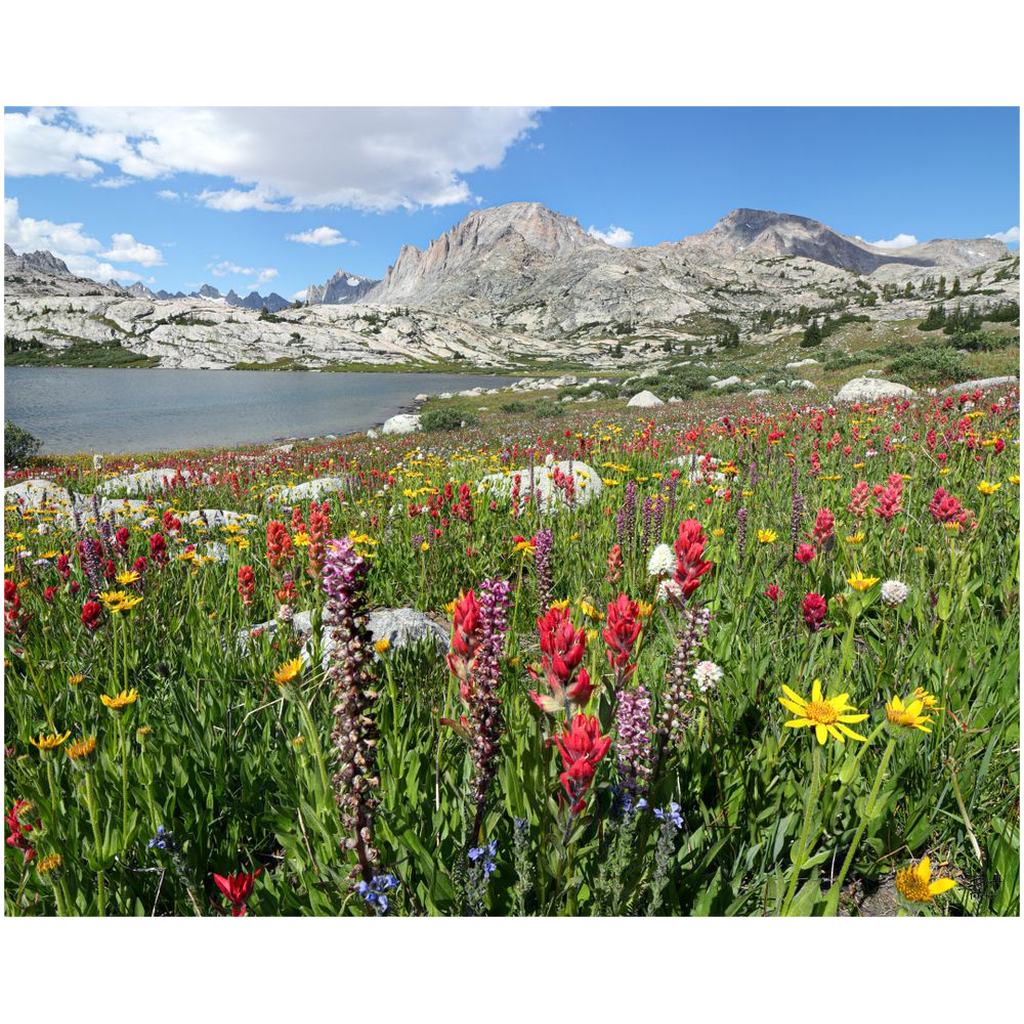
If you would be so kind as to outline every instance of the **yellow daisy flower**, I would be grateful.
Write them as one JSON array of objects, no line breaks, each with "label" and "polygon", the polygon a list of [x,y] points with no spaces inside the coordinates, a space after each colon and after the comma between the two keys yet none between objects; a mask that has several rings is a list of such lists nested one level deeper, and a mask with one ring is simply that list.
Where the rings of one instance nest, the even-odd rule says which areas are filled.
[{"label": "yellow daisy flower", "polygon": [[868,739],[847,728],[847,724],[855,724],[868,718],[868,714],[847,714],[858,710],[847,702],[848,694],[844,693],[834,697],[824,698],[819,678],[812,683],[812,694],[809,703],[787,686],[781,686],[787,697],[778,699],[782,705],[799,717],[783,723],[790,728],[813,727],[819,744],[823,745],[829,736],[844,743],[843,735],[864,742]]},{"label": "yellow daisy flower", "polygon": [[302,668],[302,661],[300,656],[287,662],[274,672],[274,680],[279,686],[290,682],[296,678],[301,672]]},{"label": "yellow daisy flower", "polygon": [[931,733],[930,729],[926,728],[926,724],[931,724],[933,720],[923,716],[921,712],[925,709],[924,700],[916,699],[905,706],[900,697],[894,696],[891,701],[886,703],[886,714],[888,723],[896,729],[892,731],[917,729],[922,732]]},{"label": "yellow daisy flower", "polygon": [[70,729],[62,735],[56,733],[46,736],[40,732],[38,739],[30,737],[29,742],[41,751],[47,752],[55,750],[61,746],[66,741],[70,735]]},{"label": "yellow daisy flower", "polygon": [[115,711],[120,711],[136,702],[139,696],[136,689],[134,688],[128,691],[123,690],[113,698],[103,693],[100,698],[103,705],[109,709]]},{"label": "yellow daisy flower", "polygon": [[931,902],[935,896],[947,892],[957,884],[954,880],[947,878],[931,881],[931,873],[930,858],[926,855],[919,863],[897,871],[895,885],[897,892],[910,902]]},{"label": "yellow daisy flower", "polygon": [[868,590],[879,582],[880,578],[865,577],[862,573],[856,572],[846,580],[852,589],[861,592]]},{"label": "yellow daisy flower", "polygon": [[1002,484],[1000,483],[992,483],[983,479],[977,486],[978,491],[987,496],[995,493],[1001,488]]},{"label": "yellow daisy flower", "polygon": [[760,544],[771,544],[777,542],[778,535],[775,531],[768,529],[759,529],[757,532],[757,539]]}]

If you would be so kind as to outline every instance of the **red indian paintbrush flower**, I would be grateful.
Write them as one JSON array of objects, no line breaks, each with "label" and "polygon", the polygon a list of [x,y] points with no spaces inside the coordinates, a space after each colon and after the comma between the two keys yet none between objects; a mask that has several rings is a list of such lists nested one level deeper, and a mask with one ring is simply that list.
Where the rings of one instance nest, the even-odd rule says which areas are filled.
[{"label": "red indian paintbrush flower", "polygon": [[827,602],[824,597],[814,592],[809,592],[802,601],[802,610],[805,623],[812,632],[817,632],[826,625],[825,618],[827,611]]},{"label": "red indian paintbrush flower", "polygon": [[22,850],[24,863],[30,862],[35,856],[35,850],[25,835],[33,831],[32,823],[21,821],[21,815],[32,808],[32,804],[27,801],[15,799],[12,808],[4,817],[10,833],[6,839],[6,845]]},{"label": "red indian paintbrush flower", "polygon": [[162,568],[168,563],[168,557],[166,551],[166,541],[162,534],[156,533],[150,537],[150,559],[156,563],[158,567]]},{"label": "red indian paintbrush flower", "polygon": [[81,613],[81,620],[84,627],[93,632],[100,624],[102,611],[102,607],[99,602],[89,600],[84,603]]},{"label": "red indian paintbrush flower", "polygon": [[254,888],[255,880],[263,869],[258,869],[252,874],[247,874],[240,872],[224,876],[213,874],[213,880],[228,901],[232,906],[232,916],[237,917],[244,916],[247,910],[246,903]]},{"label": "red indian paintbrush flower", "polygon": [[561,755],[564,769],[559,778],[571,802],[572,815],[578,814],[585,805],[587,792],[594,778],[598,764],[610,748],[611,737],[600,737],[600,725],[597,716],[588,717],[581,714],[573,718],[571,725],[564,726],[561,734],[555,736],[555,742]]},{"label": "red indian paintbrush flower", "polygon": [[798,546],[794,555],[795,560],[801,564],[806,565],[816,557],[816,550],[813,545],[803,543]]},{"label": "red indian paintbrush flower", "polygon": [[245,606],[250,606],[254,598],[255,584],[255,576],[252,566],[246,565],[242,565],[239,569],[237,575],[237,588],[242,601]]},{"label": "red indian paintbrush flower", "polygon": [[822,545],[833,535],[834,529],[834,516],[828,508],[822,507],[817,513],[812,536],[817,543]]},{"label": "red indian paintbrush flower", "polygon": [[268,562],[273,569],[277,569],[281,563],[290,560],[293,550],[291,538],[284,523],[276,520],[271,520],[266,527],[267,553]]},{"label": "red indian paintbrush flower", "polygon": [[473,679],[473,665],[477,655],[477,649],[482,639],[480,604],[472,588],[468,593],[461,594],[456,600],[453,612],[453,629],[451,650],[447,656],[447,663],[450,671],[459,682],[461,696],[464,701],[468,701],[471,695]]},{"label": "red indian paintbrush flower", "polygon": [[932,501],[927,505],[935,521],[944,523],[961,521],[964,517],[964,509],[959,500],[940,487],[935,490]]},{"label": "red indian paintbrush flower", "polygon": [[638,604],[630,599],[627,594],[619,594],[615,602],[608,605],[607,624],[603,631],[603,637],[607,646],[607,656],[610,666],[615,673],[617,690],[631,677],[636,665],[630,663],[633,649],[641,631],[641,624]]},{"label": "red indian paintbrush flower", "polygon": [[541,671],[531,666],[529,672],[533,678],[544,678],[552,696],[540,695],[531,690],[530,696],[541,709],[549,713],[565,710],[569,701],[581,707],[586,704],[594,690],[587,672],[581,665],[585,649],[586,637],[584,628],[577,630],[573,625],[567,608],[551,607],[545,616],[537,619],[542,654]]},{"label": "red indian paintbrush flower", "polygon": [[674,580],[679,587],[683,599],[688,598],[699,586],[703,575],[713,568],[713,563],[702,560],[707,539],[698,520],[688,519],[681,522],[677,539],[674,546],[677,562]]}]

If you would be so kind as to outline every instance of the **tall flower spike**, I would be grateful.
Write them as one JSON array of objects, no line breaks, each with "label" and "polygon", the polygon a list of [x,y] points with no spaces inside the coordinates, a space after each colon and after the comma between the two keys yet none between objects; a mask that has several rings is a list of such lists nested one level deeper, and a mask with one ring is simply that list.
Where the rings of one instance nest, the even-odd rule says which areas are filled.
[{"label": "tall flower spike", "polygon": [[611,737],[600,737],[600,725],[597,716],[576,715],[570,725],[564,725],[561,733],[555,736],[555,742],[561,755],[564,769],[560,776],[563,787],[570,800],[571,815],[576,816],[586,804],[586,795],[596,773],[596,767],[610,748]]},{"label": "tall flower spike", "polygon": [[355,852],[358,863],[353,869],[352,877],[362,876],[364,882],[372,879],[379,854],[373,844],[373,825],[380,781],[376,773],[377,729],[370,711],[376,695],[371,687],[373,680],[369,668],[375,653],[367,625],[366,588],[369,563],[356,550],[352,540],[344,538],[327,543],[323,573],[323,586],[327,596],[323,619],[333,641],[328,676],[333,684],[335,726],[331,736],[336,748],[338,769],[333,778],[343,827],[349,834],[345,841],[346,848]]},{"label": "tall flower spike", "polygon": [[532,666],[528,669],[533,678],[545,678],[551,696],[531,692],[530,696],[541,709],[550,713],[568,709],[569,701],[581,708],[587,703],[593,691],[589,676],[582,664],[586,641],[585,629],[574,629],[568,608],[551,607],[546,615],[537,619],[542,657],[540,672]]},{"label": "tall flower spike", "polygon": [[684,600],[690,597],[699,586],[702,578],[713,566],[712,562],[702,560],[707,539],[698,520],[689,519],[681,522],[677,539],[674,546],[676,557],[675,581],[678,585]]}]

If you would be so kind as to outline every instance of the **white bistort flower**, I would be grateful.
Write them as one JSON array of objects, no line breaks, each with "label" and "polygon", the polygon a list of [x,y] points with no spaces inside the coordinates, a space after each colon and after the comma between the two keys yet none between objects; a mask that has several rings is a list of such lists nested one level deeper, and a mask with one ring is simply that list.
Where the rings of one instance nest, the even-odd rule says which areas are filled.
[{"label": "white bistort flower", "polygon": [[676,560],[674,552],[670,545],[662,543],[653,550],[648,563],[648,572],[650,576],[661,577],[673,574],[676,567]]},{"label": "white bistort flower", "polygon": [[717,686],[724,676],[724,670],[714,662],[708,661],[702,661],[697,664],[694,673],[694,681],[703,694]]},{"label": "white bistort flower", "polygon": [[909,593],[908,587],[903,583],[897,580],[887,580],[882,584],[881,595],[883,603],[890,606],[896,606],[905,602]]},{"label": "white bistort flower", "polygon": [[660,582],[656,591],[655,600],[659,603],[673,603],[682,601],[682,591],[680,587],[673,578],[665,579]]}]

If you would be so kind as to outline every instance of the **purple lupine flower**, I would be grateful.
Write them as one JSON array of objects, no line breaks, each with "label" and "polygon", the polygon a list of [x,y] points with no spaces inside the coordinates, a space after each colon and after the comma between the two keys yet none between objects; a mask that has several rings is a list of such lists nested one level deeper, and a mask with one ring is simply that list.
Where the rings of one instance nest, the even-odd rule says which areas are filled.
[{"label": "purple lupine flower", "polygon": [[652,498],[649,495],[644,497],[642,505],[641,518],[642,522],[641,551],[645,556],[649,545],[652,524],[653,506]]},{"label": "purple lupine flower", "polygon": [[474,767],[473,794],[477,809],[473,833],[474,840],[479,836],[489,787],[497,770],[500,738],[504,730],[501,702],[498,693],[500,673],[500,660],[503,655],[507,628],[507,614],[511,601],[512,588],[507,580],[488,578],[482,584],[480,594],[480,619],[481,639],[472,669],[473,685],[468,709]]},{"label": "purple lupine flower", "polygon": [[683,731],[692,718],[682,707],[693,700],[693,695],[689,688],[692,678],[689,666],[708,630],[710,622],[710,610],[685,608],[682,612],[682,623],[676,635],[676,641],[666,675],[666,686],[663,696],[659,730],[673,742],[681,740]]},{"label": "purple lupine flower", "polygon": [[328,678],[332,681],[335,723],[331,738],[336,748],[338,769],[333,778],[343,828],[348,833],[344,847],[355,852],[358,862],[350,875],[369,883],[380,855],[373,844],[373,826],[379,781],[376,771],[377,730],[371,711],[376,694],[372,690],[373,679],[369,671],[374,652],[368,621],[366,590],[369,564],[348,537],[328,542],[322,571],[323,587],[327,597],[322,619],[333,642],[329,654]]},{"label": "purple lupine flower", "polygon": [[656,543],[660,543],[662,538],[663,526],[666,504],[662,496],[659,494],[654,503],[653,516],[653,532]]},{"label": "purple lupine flower", "polygon": [[550,605],[552,593],[552,571],[553,529],[545,528],[538,532],[536,536],[534,558],[538,595],[538,610],[541,615],[546,613]]},{"label": "purple lupine flower", "polygon": [[745,507],[741,507],[737,513],[738,526],[737,541],[738,553],[741,558],[744,554],[747,538],[748,516],[748,511]]},{"label": "purple lupine flower", "polygon": [[651,729],[651,700],[648,691],[641,685],[635,689],[619,691],[617,695],[616,720],[618,767],[618,775],[621,783],[630,793],[644,794],[650,776],[653,757]]}]

